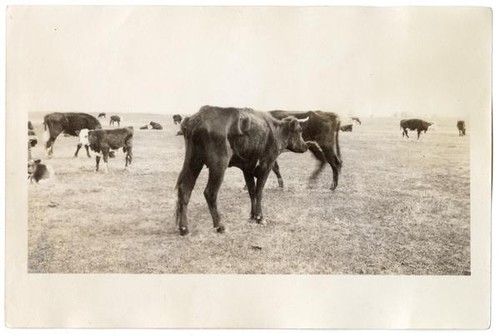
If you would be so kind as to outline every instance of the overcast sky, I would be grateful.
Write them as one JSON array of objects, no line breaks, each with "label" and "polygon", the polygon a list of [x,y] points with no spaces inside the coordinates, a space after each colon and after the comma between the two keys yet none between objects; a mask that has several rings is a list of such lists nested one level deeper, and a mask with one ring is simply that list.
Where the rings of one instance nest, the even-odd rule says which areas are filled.
[{"label": "overcast sky", "polygon": [[415,116],[437,115],[466,117],[472,113],[489,108],[491,72],[491,14],[488,9],[470,8],[363,8],[359,7],[315,8],[266,8],[74,7],[10,7],[7,14],[7,102],[11,108],[24,111],[75,111],[98,112],[194,113],[203,105],[250,107],[262,110],[279,109],[335,111],[353,115],[389,115],[402,112]]}]

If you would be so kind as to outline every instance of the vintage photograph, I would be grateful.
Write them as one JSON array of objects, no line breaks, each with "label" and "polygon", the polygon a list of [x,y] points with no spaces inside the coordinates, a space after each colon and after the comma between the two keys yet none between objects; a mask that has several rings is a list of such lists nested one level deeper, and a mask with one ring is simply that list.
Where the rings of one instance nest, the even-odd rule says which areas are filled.
[{"label": "vintage photograph", "polygon": [[283,274],[368,275],[471,275],[471,141],[477,116],[491,114],[491,19],[483,8],[241,7],[49,7],[7,12],[7,63],[8,89],[18,93],[11,106],[27,118],[27,272],[31,274]]}]

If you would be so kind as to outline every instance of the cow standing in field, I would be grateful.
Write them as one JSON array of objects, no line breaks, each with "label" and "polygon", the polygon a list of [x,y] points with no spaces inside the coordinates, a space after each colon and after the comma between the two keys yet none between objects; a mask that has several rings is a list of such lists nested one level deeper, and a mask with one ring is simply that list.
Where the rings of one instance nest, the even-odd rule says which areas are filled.
[{"label": "cow standing in field", "polygon": [[[277,110],[269,112],[273,117],[279,119],[287,118],[291,116],[299,119],[308,118],[307,121],[301,124],[303,131],[303,139],[308,142],[309,149],[318,161],[318,166],[309,179],[310,183],[314,181],[327,163],[329,164],[332,170],[332,183],[329,189],[335,190],[338,184],[338,179],[341,171],[342,163],[338,138],[340,126],[340,119],[336,113],[318,111],[300,112],[294,112],[288,111]],[[276,162],[276,166],[273,170],[277,175],[280,186],[283,186],[280,182],[281,176]]]},{"label": "cow standing in field", "polygon": [[430,123],[420,119],[404,119],[400,121],[400,128],[404,130],[402,134],[404,138],[405,134],[407,138],[409,138],[408,133],[408,129],[411,130],[417,130],[417,138],[418,140],[422,131],[426,133],[428,129],[434,123]]},{"label": "cow standing in field", "polygon": [[133,156],[132,151],[132,145],[134,130],[131,126],[130,127],[106,130],[87,130],[85,129],[80,132],[80,142],[86,145],[89,145],[91,149],[97,153],[96,158],[96,171],[99,171],[99,167],[101,152],[105,164],[104,169],[107,174],[108,170],[108,158],[113,156],[112,151],[123,147],[123,152],[126,153],[125,162],[125,167],[131,164]]},{"label": "cow standing in field", "polygon": [[[51,158],[53,154],[53,149],[54,143],[59,134],[63,133],[72,136],[78,136],[80,130],[85,129],[93,130],[94,129],[101,129],[101,124],[94,116],[84,113],[76,113],[72,112],[64,113],[55,112],[47,115],[44,118],[44,123],[46,144],[45,145],[47,153],[47,157]],[[82,144],[78,143],[74,157],[77,157]],[[88,146],[85,145],[87,156],[90,157]]]},{"label": "cow standing in field", "polygon": [[261,204],[264,185],[273,166],[280,153],[286,149],[300,153],[307,151],[308,147],[301,136],[302,132],[300,123],[295,117],[288,117],[281,120],[274,119],[267,113],[259,112],[246,108],[227,108],[204,106],[195,115],[186,118],[181,125],[185,141],[185,160],[177,181],[176,187],[178,195],[176,213],[176,222],[182,235],[188,234],[187,208],[194,185],[201,170],[205,164],[209,170],[208,184],[205,189],[204,193],[213,221],[214,228],[221,234],[225,229],[221,222],[217,206],[217,195],[223,180],[226,168],[234,166],[240,168],[243,172],[251,202],[251,209],[250,220],[265,223],[262,212]]},{"label": "cow standing in field", "polygon": [[465,136],[466,134],[465,121],[461,120],[460,119],[457,123],[457,127],[459,131],[459,136]]},{"label": "cow standing in field", "polygon": [[151,129],[156,130],[161,130],[163,129],[162,125],[156,122],[152,121],[149,124],[151,128]]},{"label": "cow standing in field", "polygon": [[113,115],[110,117],[110,121],[109,125],[111,126],[115,124],[116,122],[119,128],[120,126],[120,122],[123,121],[123,118],[117,115]]},{"label": "cow standing in field", "polygon": [[98,115],[98,119],[102,119],[100,118],[106,119],[106,113],[99,113]]}]

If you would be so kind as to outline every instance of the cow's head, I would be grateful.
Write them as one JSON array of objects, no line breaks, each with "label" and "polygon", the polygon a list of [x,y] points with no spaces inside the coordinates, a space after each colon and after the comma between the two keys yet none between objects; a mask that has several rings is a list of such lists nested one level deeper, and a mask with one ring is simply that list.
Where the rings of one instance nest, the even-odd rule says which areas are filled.
[{"label": "cow's head", "polygon": [[85,145],[89,145],[89,130],[85,128],[78,132],[80,144]]},{"label": "cow's head", "polygon": [[308,147],[306,143],[302,137],[302,130],[301,123],[307,122],[308,118],[302,119],[298,119],[294,117],[287,117],[282,120],[284,129],[283,135],[286,140],[286,149],[287,149],[293,152],[299,153],[303,153],[307,151]]},{"label": "cow's head", "polygon": [[430,122],[426,122],[425,125],[424,132],[425,134],[427,130],[434,131],[438,130],[437,129],[437,127],[434,123]]},{"label": "cow's head", "polygon": [[28,169],[28,174],[30,175],[34,173],[36,169],[37,165],[41,163],[41,160],[39,159],[35,159],[37,160],[28,160],[27,171]]}]

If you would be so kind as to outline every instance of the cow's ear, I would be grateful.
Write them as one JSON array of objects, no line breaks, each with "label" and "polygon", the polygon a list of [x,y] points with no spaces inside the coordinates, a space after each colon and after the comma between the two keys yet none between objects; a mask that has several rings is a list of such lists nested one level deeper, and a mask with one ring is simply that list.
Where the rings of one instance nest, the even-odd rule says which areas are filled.
[{"label": "cow's ear", "polygon": [[76,130],[77,137],[78,135],[79,137],[79,135],[81,131],[82,130]]}]

